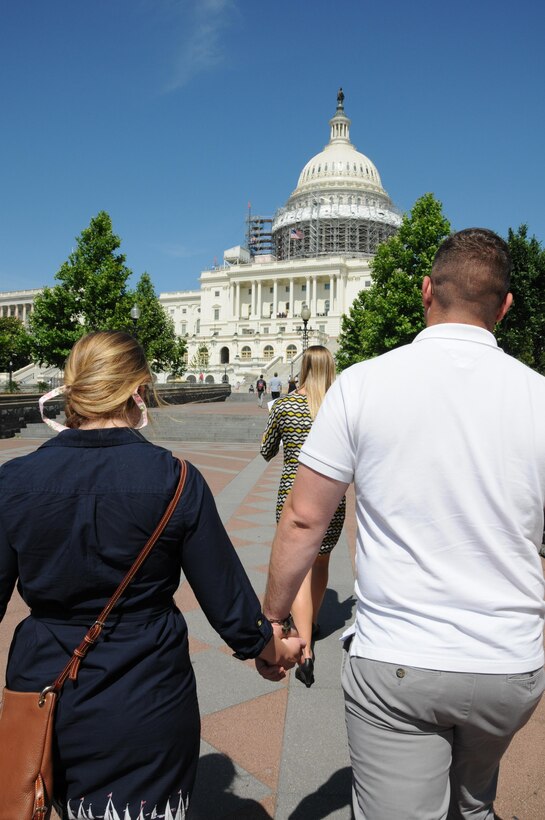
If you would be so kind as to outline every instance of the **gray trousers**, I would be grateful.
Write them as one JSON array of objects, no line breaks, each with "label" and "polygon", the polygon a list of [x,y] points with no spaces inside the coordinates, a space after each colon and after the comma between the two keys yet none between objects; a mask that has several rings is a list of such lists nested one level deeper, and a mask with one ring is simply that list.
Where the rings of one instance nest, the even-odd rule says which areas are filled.
[{"label": "gray trousers", "polygon": [[526,723],[537,706],[545,686],[545,675],[543,669],[523,674],[502,675],[444,672],[397,665],[348,656],[345,651],[342,679],[345,696],[345,712],[353,774],[353,804],[355,820],[492,820],[500,760],[515,733]]}]

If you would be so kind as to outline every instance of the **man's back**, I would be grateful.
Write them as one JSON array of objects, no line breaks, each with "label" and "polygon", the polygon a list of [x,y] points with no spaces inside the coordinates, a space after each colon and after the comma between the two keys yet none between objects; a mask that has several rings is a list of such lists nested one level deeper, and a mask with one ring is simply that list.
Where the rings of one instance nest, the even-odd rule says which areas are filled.
[{"label": "man's back", "polygon": [[545,379],[499,351],[489,331],[469,325],[446,324],[428,328],[410,345],[344,372],[323,403],[338,414],[339,422],[321,435],[320,414],[303,449],[303,462],[312,467],[312,458],[339,466],[332,477],[349,480],[353,469],[358,513],[357,595],[360,601],[354,651],[366,657],[452,671],[515,672],[538,667],[542,662],[543,577],[538,552],[542,534],[545,491]]}]

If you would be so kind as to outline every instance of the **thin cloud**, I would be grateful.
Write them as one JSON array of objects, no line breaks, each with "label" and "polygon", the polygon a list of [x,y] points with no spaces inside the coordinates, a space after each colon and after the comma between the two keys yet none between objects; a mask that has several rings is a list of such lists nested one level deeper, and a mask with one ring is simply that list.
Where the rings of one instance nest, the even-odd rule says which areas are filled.
[{"label": "thin cloud", "polygon": [[173,75],[165,91],[173,91],[186,85],[198,74],[212,70],[224,62],[226,52],[222,45],[222,36],[231,24],[237,9],[235,0],[193,0],[183,22],[185,29],[183,39],[175,63]]}]

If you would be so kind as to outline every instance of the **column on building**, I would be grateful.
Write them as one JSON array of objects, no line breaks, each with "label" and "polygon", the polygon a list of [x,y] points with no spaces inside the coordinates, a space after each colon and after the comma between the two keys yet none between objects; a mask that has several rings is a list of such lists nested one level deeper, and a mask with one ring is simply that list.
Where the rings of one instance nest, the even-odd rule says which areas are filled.
[{"label": "column on building", "polygon": [[335,296],[334,292],[335,286],[335,277],[332,275],[330,275],[329,282],[329,293],[330,313],[337,313],[337,307],[335,303]]},{"label": "column on building", "polygon": [[289,282],[289,316],[293,317],[295,316],[294,305],[294,281],[293,277],[290,277]]},{"label": "column on building", "polygon": [[313,299],[312,306],[311,310],[314,316],[317,316],[318,310],[317,292],[318,286],[318,278],[316,274],[313,277],[312,281],[313,289],[312,287],[313,293]]},{"label": "column on building", "polygon": [[234,300],[235,292],[234,284],[231,282],[229,285],[229,300],[230,314],[231,318],[235,318],[235,304]]},{"label": "column on building", "polygon": [[273,315],[275,318],[278,311],[278,281],[275,277],[273,284]]},{"label": "column on building", "polygon": [[240,319],[240,282],[237,281],[235,286],[236,290],[235,299],[235,317],[237,320]]},{"label": "column on building", "polygon": [[305,297],[304,301],[307,305],[307,307],[312,311],[311,287],[311,278],[307,274],[306,283]]},{"label": "column on building", "polygon": [[262,283],[260,279],[257,284],[257,314],[258,318],[262,318],[263,313],[262,298]]}]

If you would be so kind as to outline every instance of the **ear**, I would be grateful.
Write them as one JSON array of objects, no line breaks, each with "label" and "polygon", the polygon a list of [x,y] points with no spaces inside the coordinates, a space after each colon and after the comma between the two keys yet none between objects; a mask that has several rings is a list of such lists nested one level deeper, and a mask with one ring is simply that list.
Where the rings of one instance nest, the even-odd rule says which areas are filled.
[{"label": "ear", "polygon": [[431,305],[433,297],[433,285],[430,276],[426,275],[423,279],[421,293],[422,291],[422,300],[424,308],[427,313]]},{"label": "ear", "polygon": [[496,323],[499,323],[505,316],[511,307],[513,303],[513,295],[509,291],[506,295],[498,311],[496,319]]}]

